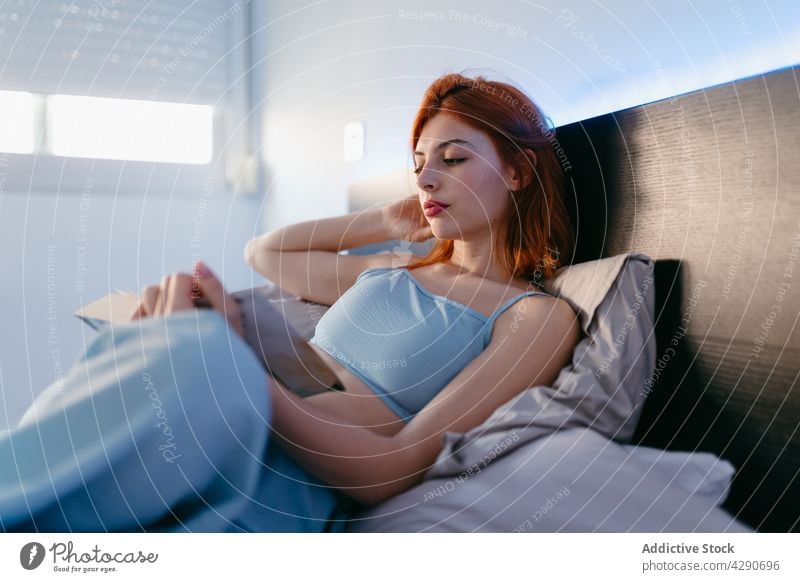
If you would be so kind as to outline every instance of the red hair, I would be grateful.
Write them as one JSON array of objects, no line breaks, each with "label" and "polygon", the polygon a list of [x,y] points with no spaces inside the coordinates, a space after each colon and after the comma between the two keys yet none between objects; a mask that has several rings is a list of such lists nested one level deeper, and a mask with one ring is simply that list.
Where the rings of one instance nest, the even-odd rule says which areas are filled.
[{"label": "red hair", "polygon": [[[537,285],[554,276],[557,268],[572,254],[574,237],[571,223],[563,197],[563,171],[553,147],[554,135],[548,120],[534,102],[516,87],[479,76],[471,78],[452,72],[437,79],[427,88],[412,126],[411,149],[415,151],[422,131],[428,121],[438,114],[451,115],[488,135],[502,160],[527,179],[519,190],[510,192],[512,199],[497,235],[496,259],[509,277],[523,277]],[[452,257],[454,246],[453,240],[438,239],[428,254],[409,263],[409,269],[447,261]],[[534,151],[535,159],[528,155],[526,148]]]}]

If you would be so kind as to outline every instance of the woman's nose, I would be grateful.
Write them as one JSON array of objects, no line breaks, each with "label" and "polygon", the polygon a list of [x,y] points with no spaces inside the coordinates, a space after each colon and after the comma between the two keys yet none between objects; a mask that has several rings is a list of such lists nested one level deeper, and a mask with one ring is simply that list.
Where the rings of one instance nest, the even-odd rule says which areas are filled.
[{"label": "woman's nose", "polygon": [[440,181],[440,177],[435,170],[424,167],[417,176],[417,184],[419,189],[429,191],[434,191],[439,187]]}]

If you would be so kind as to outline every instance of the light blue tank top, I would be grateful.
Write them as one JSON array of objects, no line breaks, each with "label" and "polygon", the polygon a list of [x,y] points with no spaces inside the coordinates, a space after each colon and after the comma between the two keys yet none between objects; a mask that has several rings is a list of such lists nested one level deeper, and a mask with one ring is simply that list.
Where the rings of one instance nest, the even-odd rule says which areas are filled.
[{"label": "light blue tank top", "polygon": [[318,322],[311,342],[324,350],[357,376],[403,420],[407,423],[489,344],[494,322],[498,316],[522,297],[547,293],[537,290],[523,292],[500,306],[489,318],[469,307],[427,291],[406,268],[377,267],[363,271],[352,286],[329,309]]}]

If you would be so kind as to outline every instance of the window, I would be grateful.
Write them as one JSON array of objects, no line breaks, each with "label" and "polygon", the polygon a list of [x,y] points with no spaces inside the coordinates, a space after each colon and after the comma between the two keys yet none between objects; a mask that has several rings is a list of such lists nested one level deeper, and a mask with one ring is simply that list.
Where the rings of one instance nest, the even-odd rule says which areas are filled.
[{"label": "window", "polygon": [[207,164],[212,160],[213,107],[201,105],[58,95],[48,98],[47,115],[48,134],[53,154],[63,156],[199,164]]},{"label": "window", "polygon": [[251,128],[247,122],[250,105],[247,69],[249,3],[244,0],[74,0],[70,2],[47,0],[20,0],[0,4],[0,52],[4,55],[0,89],[0,151],[13,155],[6,189],[80,191],[90,172],[97,189],[143,191],[138,179],[146,177],[150,190],[197,192],[200,184],[212,179],[232,189],[250,187],[255,180],[243,178],[244,167],[250,172]]},{"label": "window", "polygon": [[[208,164],[212,160],[213,140],[213,107],[201,105],[61,95],[43,96],[22,92],[0,91],[0,108],[3,118],[3,130],[0,134],[0,153],[49,154],[60,156],[196,164]],[[43,140],[36,140],[39,126],[47,128]]]}]

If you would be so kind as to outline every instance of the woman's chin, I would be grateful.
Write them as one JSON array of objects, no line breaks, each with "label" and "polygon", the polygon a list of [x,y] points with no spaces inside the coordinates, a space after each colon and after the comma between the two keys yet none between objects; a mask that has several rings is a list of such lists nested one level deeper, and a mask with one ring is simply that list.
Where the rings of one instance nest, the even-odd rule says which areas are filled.
[{"label": "woman's chin", "polygon": [[453,240],[457,234],[453,224],[444,224],[443,221],[434,219],[435,220],[429,221],[430,228],[432,233],[435,238],[443,240]]},{"label": "woman's chin", "polygon": [[455,237],[450,233],[445,231],[445,229],[440,229],[432,228],[433,237],[439,240],[454,240]]},{"label": "woman's chin", "polygon": [[444,224],[440,221],[438,224],[435,222],[431,224],[431,230],[435,238],[443,240],[463,240],[466,233],[455,224],[454,223]]}]

